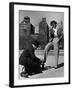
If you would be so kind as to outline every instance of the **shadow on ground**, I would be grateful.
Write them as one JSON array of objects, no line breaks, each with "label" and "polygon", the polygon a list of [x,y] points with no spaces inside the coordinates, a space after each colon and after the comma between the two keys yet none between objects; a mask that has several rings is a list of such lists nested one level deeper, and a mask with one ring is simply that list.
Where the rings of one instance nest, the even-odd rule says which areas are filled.
[{"label": "shadow on ground", "polygon": [[[46,66],[42,71],[48,70],[53,68],[55,67],[50,66]],[[62,64],[58,64],[58,67],[56,69],[60,68],[64,66],[64,63],[60,63]],[[40,72],[38,73],[31,74],[34,75],[39,74],[44,72]]]},{"label": "shadow on ground", "polygon": [[[43,71],[46,70],[54,68],[55,67],[50,66],[46,66]],[[60,63],[62,64],[58,64],[58,67],[55,69],[57,69],[64,66],[64,63]]]}]

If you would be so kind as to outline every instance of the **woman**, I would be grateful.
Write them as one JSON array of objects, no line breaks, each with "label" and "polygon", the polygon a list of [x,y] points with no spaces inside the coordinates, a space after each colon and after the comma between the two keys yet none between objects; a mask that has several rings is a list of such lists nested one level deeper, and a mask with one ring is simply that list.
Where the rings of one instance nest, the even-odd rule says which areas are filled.
[{"label": "woman", "polygon": [[51,37],[49,42],[45,47],[44,61],[45,62],[46,62],[47,58],[49,52],[53,45],[54,48],[54,50],[55,58],[52,60],[54,60],[53,65],[54,68],[56,69],[58,67],[58,63],[59,49],[59,40],[60,38],[58,36],[58,31],[56,27],[57,27],[57,22],[53,20],[53,22],[52,20],[50,24],[52,27],[50,31],[50,35]]}]

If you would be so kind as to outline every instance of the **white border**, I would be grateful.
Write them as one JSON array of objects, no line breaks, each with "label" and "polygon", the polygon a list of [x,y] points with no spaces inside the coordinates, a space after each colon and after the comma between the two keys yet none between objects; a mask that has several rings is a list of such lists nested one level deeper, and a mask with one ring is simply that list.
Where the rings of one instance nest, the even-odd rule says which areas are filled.
[{"label": "white border", "polygon": [[[22,5],[15,5],[14,8],[14,85],[18,86],[19,85],[29,85],[40,84],[57,83],[68,82],[68,73],[69,73],[68,69],[69,65],[68,67],[69,63],[68,58],[69,58],[68,53],[68,40],[69,38],[68,37],[68,32],[69,34],[68,30],[69,32],[68,28],[69,30],[68,22],[69,24],[68,19],[68,8],[64,8],[60,7],[62,8],[56,7],[48,7],[38,6],[34,6],[24,5],[26,6]],[[36,11],[34,10],[39,11],[47,11],[60,12],[64,12],[64,77],[62,78],[51,78],[37,79],[31,79],[19,80],[18,77],[18,68],[19,58],[18,60],[19,56],[19,10],[32,10]]]}]

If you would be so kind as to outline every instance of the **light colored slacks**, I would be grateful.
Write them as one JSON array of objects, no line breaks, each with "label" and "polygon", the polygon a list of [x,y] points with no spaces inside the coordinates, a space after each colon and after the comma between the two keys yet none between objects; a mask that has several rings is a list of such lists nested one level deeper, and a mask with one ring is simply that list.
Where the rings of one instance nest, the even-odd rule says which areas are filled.
[{"label": "light colored slacks", "polygon": [[56,57],[52,59],[56,59],[54,61],[54,67],[57,67],[58,63],[59,50],[59,43],[58,45],[59,39],[57,37],[56,38],[55,37],[53,41],[48,43],[45,47],[44,60],[44,64],[46,62],[48,54],[52,46],[54,46],[54,57]]}]

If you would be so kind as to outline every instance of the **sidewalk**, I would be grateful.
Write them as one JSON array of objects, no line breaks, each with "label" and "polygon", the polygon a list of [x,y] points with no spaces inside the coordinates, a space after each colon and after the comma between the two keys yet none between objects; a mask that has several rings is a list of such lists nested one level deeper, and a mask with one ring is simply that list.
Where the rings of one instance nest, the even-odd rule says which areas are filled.
[{"label": "sidewalk", "polygon": [[[54,53],[52,49],[49,53],[48,58],[48,59],[45,64],[45,66],[46,70],[45,70],[41,73],[30,76],[29,77],[30,79],[35,78],[35,79],[40,78],[48,78],[59,77],[63,77],[64,75],[64,51],[62,50],[60,50],[59,57],[59,62],[58,60],[59,68],[58,69],[50,68],[48,67],[53,65]],[[35,52],[36,56],[42,60],[44,59],[44,50],[36,50]],[[26,79],[24,77],[20,77],[20,79]]]}]

